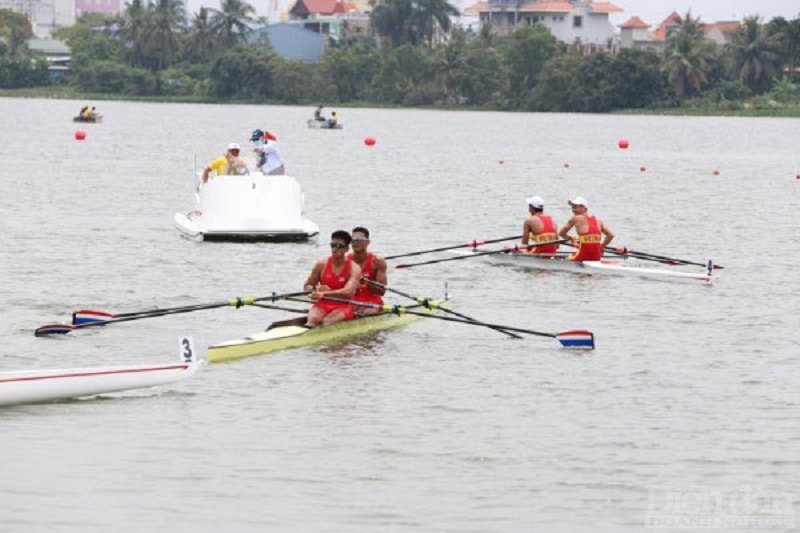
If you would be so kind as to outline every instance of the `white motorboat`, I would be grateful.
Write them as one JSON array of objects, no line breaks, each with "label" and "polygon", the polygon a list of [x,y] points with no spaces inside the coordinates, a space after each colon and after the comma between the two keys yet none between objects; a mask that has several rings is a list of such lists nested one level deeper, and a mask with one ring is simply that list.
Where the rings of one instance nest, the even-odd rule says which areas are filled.
[{"label": "white motorboat", "polygon": [[182,337],[179,341],[179,360],[173,363],[161,364],[148,364],[57,369],[38,369],[0,372],[0,406],[13,405],[75,398],[171,384],[184,380],[194,375],[204,363],[197,358],[191,339],[187,337]]},{"label": "white motorboat", "polygon": [[339,122],[336,123],[332,126],[328,120],[317,120],[312,118],[307,120],[307,124],[309,128],[316,129],[343,129],[343,124]]},{"label": "white motorboat", "polygon": [[206,183],[198,186],[195,209],[187,213],[177,213],[174,217],[175,224],[184,236],[207,241],[239,241],[250,242],[259,241],[272,242],[305,241],[319,234],[319,227],[304,215],[304,194],[295,177],[283,175],[264,175],[260,173],[243,175],[228,175],[213,177]]}]

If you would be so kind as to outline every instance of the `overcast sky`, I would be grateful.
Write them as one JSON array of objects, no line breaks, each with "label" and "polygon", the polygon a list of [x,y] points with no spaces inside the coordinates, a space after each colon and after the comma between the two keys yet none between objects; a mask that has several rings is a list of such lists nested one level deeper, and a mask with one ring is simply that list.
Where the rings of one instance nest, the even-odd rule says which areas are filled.
[{"label": "overcast sky", "polygon": [[797,18],[800,13],[800,2],[796,0],[644,0],[609,0],[614,4],[624,9],[623,13],[614,15],[611,19],[614,24],[620,24],[632,16],[638,16],[646,23],[656,26],[674,10],[683,16],[690,8],[693,17],[700,17],[702,22],[714,22],[728,20],[740,20],[747,16],[760,15],[765,22],[776,16],[784,16],[787,20]]}]

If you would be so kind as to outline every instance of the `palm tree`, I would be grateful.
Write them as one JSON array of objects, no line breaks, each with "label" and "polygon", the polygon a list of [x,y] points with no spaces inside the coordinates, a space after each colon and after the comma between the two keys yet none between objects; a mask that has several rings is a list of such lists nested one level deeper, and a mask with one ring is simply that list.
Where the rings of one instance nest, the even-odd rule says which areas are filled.
[{"label": "palm tree", "polygon": [[153,58],[155,64],[153,66],[155,70],[162,70],[171,64],[178,54],[179,46],[177,32],[184,22],[185,14],[182,0],[157,0],[152,10],[149,22],[144,32],[145,52]]},{"label": "palm tree", "polygon": [[210,27],[211,33],[217,37],[217,51],[227,50],[241,42],[246,42],[251,30],[250,25],[255,22],[255,10],[252,5],[241,0],[222,0],[220,10],[210,8],[211,14]]},{"label": "palm tree", "polygon": [[410,0],[371,0],[372,10],[370,14],[370,21],[375,33],[383,39],[385,49],[392,50],[407,43],[411,42],[410,33],[410,24],[413,8]]},{"label": "palm tree", "polygon": [[184,52],[185,58],[191,62],[200,63],[208,62],[213,56],[214,41],[209,22],[208,9],[202,6],[193,21],[189,39]]},{"label": "palm tree", "polygon": [[433,46],[433,40],[435,33],[439,30],[443,31],[445,34],[449,33],[452,26],[451,16],[458,16],[460,13],[458,9],[452,5],[446,0],[419,0],[412,5],[412,9],[416,7],[413,11],[411,22],[415,32],[416,44],[424,44],[429,48]]},{"label": "palm tree", "polygon": [[146,56],[144,48],[144,36],[149,16],[149,6],[143,4],[142,0],[131,0],[131,3],[126,2],[126,8],[123,14],[123,24],[120,31],[122,40],[127,52],[129,62],[135,66],[143,65]]},{"label": "palm tree", "polygon": [[707,81],[707,75],[710,70],[713,42],[705,40],[699,28],[699,18],[692,18],[691,13],[687,12],[678,31],[672,34],[669,39],[662,67],[674,89],[679,103],[682,103],[686,96],[698,92]]},{"label": "palm tree", "polygon": [[757,15],[744,18],[743,24],[734,34],[731,41],[726,47],[732,56],[734,64],[734,70],[740,80],[755,93],[762,93],[769,89],[773,83],[780,69],[780,57],[778,51],[778,40],[773,36],[767,34]]}]

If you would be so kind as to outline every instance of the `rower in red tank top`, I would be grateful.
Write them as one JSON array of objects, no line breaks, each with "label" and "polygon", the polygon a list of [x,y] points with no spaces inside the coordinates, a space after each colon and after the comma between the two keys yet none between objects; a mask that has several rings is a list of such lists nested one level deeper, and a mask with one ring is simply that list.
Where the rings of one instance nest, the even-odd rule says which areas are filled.
[{"label": "rower in red tank top", "polygon": [[551,255],[558,252],[558,244],[551,242],[557,240],[556,225],[550,215],[543,215],[544,203],[541,197],[537,196],[533,196],[527,199],[529,215],[524,222],[523,227],[521,244],[526,247],[532,242],[532,244],[547,243],[552,243],[524,249],[526,253],[530,253],[544,255]]},{"label": "rower in red tank top", "polygon": [[[604,248],[614,239],[614,233],[602,221],[588,213],[588,203],[582,196],[569,201],[574,215],[559,232],[559,236],[577,244],[577,251],[570,256],[569,260],[580,261],[598,261],[602,259]],[[570,236],[569,232],[574,226],[578,236],[577,238]]]},{"label": "rower in red tank top", "polygon": [[354,318],[354,311],[351,304],[337,301],[325,300],[331,298],[346,300],[350,300],[357,290],[361,277],[361,268],[346,256],[351,240],[350,234],[343,230],[336,230],[331,236],[331,253],[330,257],[318,260],[304,286],[305,290],[312,291],[310,296],[315,302],[309,311],[306,326],[311,327],[333,323]]},{"label": "rower in red tank top", "polygon": [[[361,282],[352,300],[378,305],[383,305],[382,295],[386,292],[384,287],[387,283],[387,264],[383,258],[367,251],[370,241],[370,234],[367,228],[359,226],[352,230],[352,253],[348,256],[362,269],[362,277]],[[364,307],[355,311],[361,314],[367,314],[381,311],[371,307]]]}]

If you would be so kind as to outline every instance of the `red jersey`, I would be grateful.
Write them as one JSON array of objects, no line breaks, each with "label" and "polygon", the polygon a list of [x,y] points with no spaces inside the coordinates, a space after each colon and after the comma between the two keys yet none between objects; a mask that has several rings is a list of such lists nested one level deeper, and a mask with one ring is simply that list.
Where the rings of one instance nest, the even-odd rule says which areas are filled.
[{"label": "red jersey", "polygon": [[[376,293],[371,290],[370,286],[367,282],[362,280],[352,299],[356,301],[378,305],[383,305],[383,301],[381,295]],[[375,282],[374,261],[375,257],[373,253],[367,253],[367,257],[362,269],[362,277]],[[354,254],[349,254],[347,259],[352,259]]]},{"label": "red jersey", "polygon": [[[551,217],[547,215],[537,214],[535,216],[543,223],[543,231],[539,235],[529,234],[533,244],[544,242],[555,241],[557,238],[557,234],[555,226]],[[555,254],[558,250],[558,244],[547,244],[549,245],[540,246],[530,249],[530,252],[536,254]]]},{"label": "red jersey", "polygon": [[[347,257],[341,272],[337,274],[333,269],[332,259],[330,256],[327,260],[320,278],[320,284],[325,285],[331,290],[336,290],[344,288],[350,276],[352,265],[351,257]],[[313,306],[323,310],[326,315],[334,311],[339,310],[343,312],[347,320],[354,319],[354,310],[351,304],[326,300],[323,298],[316,302]]]},{"label": "red jersey", "polygon": [[588,223],[588,228],[586,232],[578,237],[578,250],[570,256],[570,260],[581,261],[597,261],[601,260],[603,255],[602,240],[600,225],[595,216],[584,215]]}]

